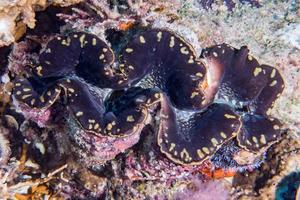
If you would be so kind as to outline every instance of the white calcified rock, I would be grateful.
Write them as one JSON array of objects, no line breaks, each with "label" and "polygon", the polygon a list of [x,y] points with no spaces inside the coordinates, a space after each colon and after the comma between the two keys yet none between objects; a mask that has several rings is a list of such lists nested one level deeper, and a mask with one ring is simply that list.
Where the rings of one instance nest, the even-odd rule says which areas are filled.
[{"label": "white calcified rock", "polygon": [[4,164],[8,161],[11,151],[9,144],[9,142],[7,138],[6,139],[6,135],[8,135],[8,129],[4,128],[5,127],[0,127],[0,166]]},{"label": "white calcified rock", "polygon": [[286,43],[291,45],[292,46],[297,48],[300,49],[300,24],[292,24],[294,25],[289,25],[284,28],[284,29],[280,31],[279,35],[281,35],[280,38],[281,39]]},{"label": "white calcified rock", "polygon": [[10,17],[7,15],[0,14],[0,47],[3,46],[7,45],[13,42],[14,42],[15,25],[14,18]]},{"label": "white calcified rock", "polygon": [[44,10],[47,6],[52,5],[62,6],[62,7],[71,5],[77,3],[81,2],[83,0],[0,0],[0,47],[8,45],[12,43],[26,31],[25,27],[34,28],[36,23],[35,16],[36,11]]}]

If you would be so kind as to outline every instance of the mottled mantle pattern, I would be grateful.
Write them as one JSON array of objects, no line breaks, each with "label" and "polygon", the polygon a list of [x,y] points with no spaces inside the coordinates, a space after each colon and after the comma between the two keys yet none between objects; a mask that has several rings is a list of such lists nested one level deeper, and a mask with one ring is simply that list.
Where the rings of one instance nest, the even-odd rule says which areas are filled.
[{"label": "mottled mantle pattern", "polygon": [[[284,82],[279,72],[273,67],[266,65],[261,65],[250,55],[246,46],[238,50],[226,44],[209,47],[202,52],[200,59],[196,57],[194,49],[184,39],[172,32],[161,29],[149,29],[135,35],[121,51],[119,55],[115,54],[110,47],[94,35],[80,32],[75,32],[65,36],[58,36],[48,42],[46,46],[39,55],[39,64],[31,66],[33,73],[28,79],[21,78],[15,80],[13,96],[21,110],[26,110],[27,118],[35,118],[28,115],[28,109],[32,108],[37,114],[49,119],[52,105],[63,99],[66,109],[72,114],[83,130],[83,138],[87,151],[97,155],[104,154],[98,158],[104,163],[138,142],[139,135],[147,124],[154,123],[153,116],[157,117],[154,127],[161,152],[174,162],[185,165],[198,165],[212,156],[221,147],[224,142],[236,137],[239,146],[249,151],[258,152],[268,147],[280,138],[280,120],[268,117],[270,110],[284,88]],[[107,96],[102,91],[99,98],[91,92],[87,83],[91,84],[102,89],[110,88],[116,90]],[[106,151],[105,147],[116,146],[115,154],[110,155],[111,150]],[[183,113],[187,115],[186,119],[180,118]],[[77,80],[76,76],[80,77],[86,81]],[[49,114],[40,114],[47,110]],[[40,123],[42,117],[36,117]],[[112,142],[108,142],[107,138],[111,138]],[[117,138],[124,138],[120,142]]]}]

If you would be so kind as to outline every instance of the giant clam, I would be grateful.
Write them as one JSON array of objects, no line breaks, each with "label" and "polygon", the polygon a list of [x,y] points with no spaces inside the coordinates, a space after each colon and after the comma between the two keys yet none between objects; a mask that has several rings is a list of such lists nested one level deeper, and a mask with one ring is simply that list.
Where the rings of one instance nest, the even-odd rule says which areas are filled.
[{"label": "giant clam", "polygon": [[[40,54],[38,63],[33,68],[31,77],[15,79],[14,97],[18,104],[37,110],[48,110],[57,102],[61,102],[80,127],[82,131],[75,134],[82,139],[80,148],[84,149],[104,163],[137,143],[141,132],[147,124],[155,125],[157,144],[162,154],[177,164],[186,165],[197,165],[212,157],[217,150],[229,140],[237,140],[240,147],[251,152],[256,152],[268,147],[280,138],[280,124],[279,120],[269,117],[268,112],[284,88],[284,82],[278,70],[268,65],[260,65],[257,60],[250,55],[247,47],[236,49],[226,44],[216,45],[203,50],[199,58],[191,45],[176,33],[168,30],[150,28],[135,34],[121,50],[117,53],[95,35],[88,33],[78,32],[57,36],[50,41]],[[101,91],[109,88],[112,92],[103,92],[103,95],[96,95],[90,87],[96,87]]]}]

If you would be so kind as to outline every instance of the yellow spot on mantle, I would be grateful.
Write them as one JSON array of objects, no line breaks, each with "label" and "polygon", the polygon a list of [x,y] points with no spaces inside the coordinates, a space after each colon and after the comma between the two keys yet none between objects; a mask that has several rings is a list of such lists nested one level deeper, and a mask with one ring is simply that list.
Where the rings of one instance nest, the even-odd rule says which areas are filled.
[{"label": "yellow spot on mantle", "polygon": [[162,32],[160,30],[157,34],[157,42],[160,42],[162,38]]},{"label": "yellow spot on mantle", "polygon": [[203,147],[202,149],[206,154],[210,154],[210,152],[208,148],[207,147]]},{"label": "yellow spot on mantle", "polygon": [[218,144],[218,142],[216,138],[212,138],[211,141],[211,142],[215,148]]},{"label": "yellow spot on mantle", "polygon": [[203,77],[203,74],[199,72],[198,73],[197,71],[196,76],[201,77]]},{"label": "yellow spot on mantle", "polygon": [[69,37],[65,40],[62,40],[61,44],[67,46],[69,46],[71,42],[71,39]]},{"label": "yellow spot on mantle", "polygon": [[174,150],[172,149],[174,149],[176,145],[173,143],[171,143],[169,149],[170,152]]},{"label": "yellow spot on mantle", "polygon": [[199,95],[199,93],[197,92],[192,92],[191,96],[189,97],[193,99],[195,96]]},{"label": "yellow spot on mantle", "polygon": [[201,150],[199,148],[197,151],[198,156],[199,156],[202,160],[205,156]]},{"label": "yellow spot on mantle", "polygon": [[135,121],[133,116],[132,115],[128,115],[130,116],[127,116],[127,121],[130,122],[134,122]]},{"label": "yellow spot on mantle", "polygon": [[74,93],[76,91],[72,88],[68,88],[68,91],[72,93]]},{"label": "yellow spot on mantle", "polygon": [[94,129],[97,130],[98,129],[100,125],[97,123],[94,125]]},{"label": "yellow spot on mantle", "polygon": [[176,45],[175,44],[174,36],[171,36],[170,40],[169,47],[172,48]]},{"label": "yellow spot on mantle", "polygon": [[131,48],[127,48],[124,50],[128,53],[134,52],[133,51],[133,49]]},{"label": "yellow spot on mantle", "polygon": [[86,35],[84,33],[79,39],[81,48],[85,47],[84,46],[85,40]]},{"label": "yellow spot on mantle", "polygon": [[82,111],[78,111],[76,114],[77,117],[79,117],[83,115],[83,112]]},{"label": "yellow spot on mantle", "polygon": [[266,144],[267,142],[265,136],[266,135],[261,135],[260,138],[260,143],[262,144]]},{"label": "yellow spot on mantle", "polygon": [[181,47],[180,50],[181,53],[186,55],[190,53],[189,52],[186,48],[187,47]]},{"label": "yellow spot on mantle", "polygon": [[277,82],[276,80],[273,80],[271,84],[269,86],[273,87],[274,86],[278,83]]},{"label": "yellow spot on mantle", "polygon": [[32,107],[33,106],[35,102],[35,99],[32,99],[31,102]]},{"label": "yellow spot on mantle", "polygon": [[146,43],[145,38],[142,36],[139,37],[141,43]]},{"label": "yellow spot on mantle", "polygon": [[95,123],[95,120],[93,119],[88,119],[88,122],[91,123]]},{"label": "yellow spot on mantle", "polygon": [[252,143],[248,140],[246,140],[246,142],[248,145],[252,145]]},{"label": "yellow spot on mantle", "polygon": [[156,93],[154,94],[155,98],[160,98],[160,93]]},{"label": "yellow spot on mantle", "polygon": [[254,136],[253,135],[252,140],[253,142],[258,143],[258,141],[256,137]]},{"label": "yellow spot on mantle", "polygon": [[190,56],[189,60],[188,61],[189,64],[193,64],[194,62],[193,56]]},{"label": "yellow spot on mantle", "polygon": [[220,132],[220,136],[225,139],[227,138],[226,134],[224,132]]},{"label": "yellow spot on mantle", "polygon": [[186,160],[187,162],[190,156],[189,155],[189,154],[185,148],[180,152],[180,156],[181,158]]},{"label": "yellow spot on mantle", "polygon": [[135,68],[131,65],[129,65],[128,68],[132,70]]},{"label": "yellow spot on mantle", "polygon": [[23,95],[22,98],[23,100],[33,95],[29,94],[27,95]]},{"label": "yellow spot on mantle", "polygon": [[37,72],[38,77],[39,76],[43,76],[42,73],[42,66],[39,66],[36,68]]},{"label": "yellow spot on mantle", "polygon": [[23,90],[24,92],[28,92],[32,90],[29,88],[24,88]]},{"label": "yellow spot on mantle", "polygon": [[273,128],[274,130],[278,130],[280,127],[278,125],[274,125]]},{"label": "yellow spot on mantle", "polygon": [[225,114],[224,116],[229,119],[235,119],[236,117],[236,116],[228,114]]},{"label": "yellow spot on mantle", "polygon": [[271,76],[269,77],[274,78],[276,74],[276,69],[273,69],[271,73]]},{"label": "yellow spot on mantle", "polygon": [[39,98],[42,103],[46,102],[45,101],[44,96],[40,96]]},{"label": "yellow spot on mantle", "polygon": [[262,72],[262,68],[260,67],[256,67],[253,73],[254,76],[256,76],[260,73]]},{"label": "yellow spot on mantle", "polygon": [[97,42],[96,38],[93,38],[92,41],[92,45],[95,46],[96,46]]},{"label": "yellow spot on mantle", "polygon": [[113,126],[112,123],[107,124],[107,128],[106,126],[107,130],[111,130]]}]

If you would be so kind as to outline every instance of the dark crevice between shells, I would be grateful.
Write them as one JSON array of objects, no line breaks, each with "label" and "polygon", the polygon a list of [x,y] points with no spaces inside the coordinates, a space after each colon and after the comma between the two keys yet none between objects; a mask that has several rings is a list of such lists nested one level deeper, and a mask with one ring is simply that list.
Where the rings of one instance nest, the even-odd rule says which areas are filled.
[{"label": "dark crevice between shells", "polygon": [[12,47],[10,46],[4,46],[6,47],[1,47],[0,50],[0,76],[2,76],[5,71],[6,73],[8,62],[8,55],[10,54]]}]

